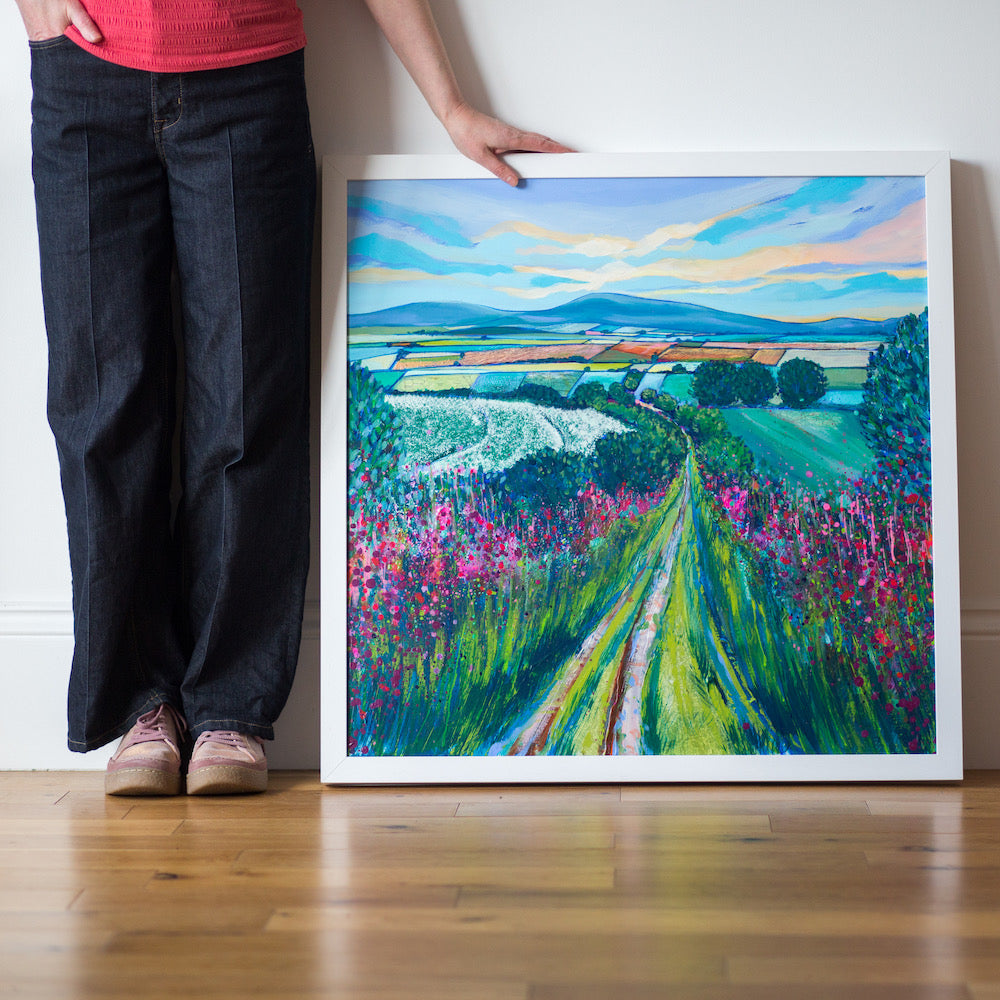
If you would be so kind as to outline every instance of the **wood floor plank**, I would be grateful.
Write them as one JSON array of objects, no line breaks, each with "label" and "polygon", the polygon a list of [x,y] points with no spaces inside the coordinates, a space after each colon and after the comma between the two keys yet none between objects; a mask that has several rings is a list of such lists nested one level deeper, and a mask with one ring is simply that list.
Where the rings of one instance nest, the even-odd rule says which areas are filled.
[{"label": "wood floor plank", "polygon": [[655,813],[720,813],[731,815],[746,813],[796,812],[805,811],[862,814],[869,812],[868,796],[860,792],[853,795],[839,788],[835,791],[804,789],[794,794],[773,789],[698,786],[692,787],[658,786],[636,786],[622,789],[622,804],[635,812],[641,812],[636,806],[655,806],[656,810],[646,810]]},{"label": "wood floor plank", "polygon": [[983,799],[968,794],[959,798],[938,798],[932,796],[920,799],[888,797],[868,800],[868,807],[871,815],[940,816],[962,816],[970,818],[985,818],[1000,819],[1000,802],[990,799]]},{"label": "wood floor plank", "polygon": [[[254,848],[244,849],[239,856],[243,862],[255,866],[270,863],[280,866],[299,866],[303,864],[330,867],[349,865],[392,865],[401,855],[402,845],[369,843],[359,840],[358,844],[336,848],[305,848],[294,842],[289,848],[278,851]],[[504,850],[460,842],[443,842],[438,845],[405,852],[410,864],[416,866],[442,866],[493,865],[505,861],[515,865],[524,863],[524,849],[513,847]],[[544,848],[532,854],[536,868],[571,864],[575,868],[590,864],[603,868],[615,866],[615,852],[608,848]]]},{"label": "wood floor plank", "polygon": [[[184,967],[173,976],[179,991],[189,990],[210,969],[233,980],[235,990],[250,988],[253,980],[244,966],[247,953],[254,954],[262,974],[261,986],[272,987],[273,962],[304,976],[308,974],[310,963],[325,963],[334,986],[343,987],[349,981],[364,985],[377,976],[401,984],[406,977],[498,981],[542,981],[556,969],[564,982],[584,984],[615,969],[623,982],[699,983],[724,981],[724,967],[721,954],[714,944],[702,952],[684,939],[667,940],[655,935],[619,935],[613,932],[587,937],[584,945],[576,935],[497,934],[454,938],[419,929],[411,933],[346,933],[320,935],[270,932],[261,935],[215,936],[207,943],[205,937],[182,934],[154,941],[151,934],[122,934],[105,950],[108,961],[122,968],[166,948],[185,955]],[[220,956],[233,956],[221,967]]]},{"label": "wood floor plank", "polygon": [[[683,985],[671,987],[669,1000],[844,1000],[848,996],[842,984],[813,984],[801,986],[783,983],[778,993],[772,985],[754,986],[728,983],[724,985]],[[849,1000],[975,1000],[963,985],[927,985],[916,983],[897,985],[851,983]],[[531,1000],[622,1000],[621,984],[614,982],[588,984],[583,986],[543,985],[536,986],[531,995]],[[629,988],[628,1000],[664,1000],[663,987],[632,984]],[[989,996],[982,1000],[995,1000]]]},{"label": "wood floor plank", "polygon": [[1000,843],[992,849],[982,850],[945,850],[917,851],[895,848],[880,850],[866,850],[864,854],[868,865],[883,865],[927,869],[966,869],[970,868],[995,869],[1000,868]]},{"label": "wood floor plank", "polygon": [[95,792],[103,790],[104,775],[100,772],[88,771],[0,771],[0,799],[10,795],[49,796],[54,795],[60,797],[75,789],[87,792]]},{"label": "wood floor plank", "polygon": [[142,888],[155,873],[150,869],[122,869],[105,866],[82,870],[70,864],[57,864],[44,867],[20,866],[16,868],[0,870],[0,893],[13,890],[40,891],[70,890],[79,892],[88,887],[97,886],[113,887],[116,891],[123,894]]},{"label": "wood floor plank", "polygon": [[732,955],[727,961],[729,976],[737,984],[768,984],[773,988],[781,988],[788,984],[812,984],[852,986],[857,983],[903,985],[917,983],[942,986],[957,982],[1000,979],[1000,955],[946,956],[908,954],[904,956],[755,956]]},{"label": "wood floor plank", "polygon": [[53,889],[21,887],[8,888],[0,886],[0,913],[20,914],[38,912],[42,913],[68,909],[73,902],[80,894],[80,890],[75,888],[61,889]]},{"label": "wood floor plank", "polygon": [[969,990],[972,1000],[1000,1000],[1000,980],[992,982],[974,982],[970,984]]},{"label": "wood floor plank", "polygon": [[[664,813],[663,807],[658,802],[632,799],[624,800],[610,794],[606,795],[579,796],[564,799],[557,795],[547,798],[537,797],[513,797],[500,800],[476,800],[460,803],[457,816],[620,816]],[[735,824],[740,822],[738,814],[726,814],[732,816]],[[679,810],[677,814],[683,823],[684,812]],[[703,810],[701,815],[710,814],[712,810]],[[752,811],[758,815],[762,811],[758,809]]]},{"label": "wood floor plank", "polygon": [[[106,820],[121,820],[128,814],[130,807],[126,799],[67,792],[49,801],[39,801],[16,803],[16,816],[19,822],[34,819],[70,822],[77,819]],[[9,812],[13,813],[15,803],[0,801],[0,827],[2,827],[4,815]]]},{"label": "wood floor plank", "polygon": [[666,936],[738,938],[774,941],[779,954],[806,938],[824,939],[827,949],[849,952],[903,940],[918,942],[914,947],[926,951],[928,941],[937,940],[984,942],[1000,936],[1000,913],[984,912],[961,916],[926,914],[895,915],[857,911],[847,914],[808,910],[694,910],[683,907],[607,907],[501,907],[463,902],[454,911],[396,911],[390,908],[340,907],[282,908],[273,916],[265,929],[304,932],[350,930],[359,931],[421,932],[433,929],[464,934],[533,932],[588,935],[605,933],[610,922],[616,933],[633,934],[649,933]]},{"label": "wood floor plank", "polygon": [[224,834],[230,839],[289,843],[298,837],[308,837],[323,844],[325,849],[364,847],[419,851],[447,844],[470,849],[494,848],[499,850],[522,847],[527,837],[536,850],[609,849],[614,846],[617,826],[604,817],[585,817],[569,826],[558,817],[543,817],[520,822],[514,816],[501,826],[495,818],[413,817],[364,818],[313,816],[307,830],[295,817],[255,819],[205,816],[198,819],[186,819],[175,833],[182,838],[212,833]]},{"label": "wood floor plank", "polygon": [[122,961],[95,954],[77,963],[58,958],[49,965],[35,956],[10,969],[4,981],[17,989],[15,996],[43,1000],[62,1000],[66,998],[135,998],[140,984],[142,1000],[176,1000],[180,997],[189,997],[193,1000],[233,1000],[249,996],[256,1000],[530,1000],[530,984],[509,980],[489,981],[482,977],[445,981],[441,979],[374,973],[363,983],[324,969],[310,974],[288,969],[276,960],[277,971],[253,979],[244,971],[231,980],[199,971],[193,975],[151,975],[136,961]]},{"label": "wood floor plank", "polygon": [[164,907],[140,892],[123,898],[118,892],[106,892],[99,889],[88,889],[80,893],[69,906],[72,913],[87,915],[94,926],[123,933],[141,932],[158,933],[168,936],[175,933],[204,934],[252,934],[262,930],[273,912],[273,903],[268,899],[252,898],[221,902],[208,896],[184,898],[182,905]]},{"label": "wood floor plank", "polygon": [[773,832],[815,836],[833,834],[884,836],[901,834],[933,835],[962,833],[965,819],[960,813],[931,814],[833,815],[826,811],[783,812],[772,816]]},{"label": "wood floor plank", "polygon": [[615,880],[614,867],[518,865],[515,860],[507,864],[499,860],[492,864],[449,865],[445,864],[414,865],[404,861],[393,864],[319,868],[302,866],[271,869],[263,866],[242,866],[229,875],[215,875],[211,881],[223,888],[248,884],[280,890],[316,886],[343,889],[376,887],[383,891],[417,886],[457,888],[468,887],[518,889],[561,889],[569,887],[581,890],[611,890]]},{"label": "wood floor plank", "polygon": [[0,885],[6,872],[15,868],[48,868],[51,872],[61,870],[84,872],[114,868],[118,870],[133,869],[151,872],[183,864],[220,866],[232,864],[240,854],[239,849],[182,850],[168,838],[163,838],[159,846],[152,846],[147,842],[133,847],[119,837],[112,843],[103,845],[90,843],[63,845],[61,849],[14,848],[5,850],[0,847]]},{"label": "wood floor plank", "polygon": [[9,962],[16,956],[39,959],[63,952],[75,954],[85,950],[98,950],[107,946],[114,937],[115,930],[96,926],[85,918],[65,911],[57,914],[47,913],[18,913],[16,922],[11,920],[9,915],[0,915],[0,969],[4,970],[0,975],[0,996],[7,981]]}]

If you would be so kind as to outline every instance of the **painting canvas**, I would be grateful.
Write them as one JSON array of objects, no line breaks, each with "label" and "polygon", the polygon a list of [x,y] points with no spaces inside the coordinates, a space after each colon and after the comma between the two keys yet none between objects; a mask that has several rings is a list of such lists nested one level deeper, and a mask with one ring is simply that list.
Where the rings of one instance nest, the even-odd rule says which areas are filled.
[{"label": "painting canvas", "polygon": [[333,781],[907,778],[960,776],[952,340],[947,156],[519,158],[525,179],[516,191],[441,157],[327,161],[323,485],[324,778]]}]

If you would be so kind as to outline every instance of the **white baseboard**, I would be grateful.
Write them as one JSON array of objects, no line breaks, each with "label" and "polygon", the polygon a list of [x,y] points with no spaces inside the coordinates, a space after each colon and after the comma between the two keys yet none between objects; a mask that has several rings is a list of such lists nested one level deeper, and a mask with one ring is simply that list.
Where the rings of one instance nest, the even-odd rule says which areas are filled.
[{"label": "white baseboard", "polygon": [[1,602],[0,607],[0,636],[51,638],[72,635],[73,620],[70,606],[62,603],[53,603]]},{"label": "white baseboard", "polygon": [[[47,638],[68,637],[73,635],[73,620],[71,607],[65,603],[23,602],[0,602],[0,636]],[[314,600],[306,603],[303,621],[303,640],[318,639],[320,614],[319,602]]]},{"label": "white baseboard", "polygon": [[961,631],[963,639],[968,638],[1000,638],[1000,609],[963,609],[961,613]]}]

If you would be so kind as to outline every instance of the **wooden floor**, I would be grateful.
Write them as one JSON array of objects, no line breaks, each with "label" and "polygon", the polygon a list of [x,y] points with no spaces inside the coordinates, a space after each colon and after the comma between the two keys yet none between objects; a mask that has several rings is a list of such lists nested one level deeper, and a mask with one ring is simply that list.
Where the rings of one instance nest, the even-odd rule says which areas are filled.
[{"label": "wooden floor", "polygon": [[135,996],[139,1000],[212,1000],[229,997],[377,1000],[678,1000],[834,998],[838,1000],[1000,1000],[1000,772],[971,772],[960,786],[608,786],[589,788],[324,789],[314,773],[277,773],[268,795],[248,799],[105,799],[101,773],[0,773],[0,994],[50,999]]}]

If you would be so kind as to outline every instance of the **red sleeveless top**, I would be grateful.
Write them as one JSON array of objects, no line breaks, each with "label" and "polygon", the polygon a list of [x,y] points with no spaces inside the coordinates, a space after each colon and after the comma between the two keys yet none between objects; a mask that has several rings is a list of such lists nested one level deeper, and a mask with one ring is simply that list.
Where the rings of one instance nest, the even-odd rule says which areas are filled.
[{"label": "red sleeveless top", "polygon": [[147,71],[177,73],[242,65],[288,54],[305,46],[302,15],[294,0],[85,0],[85,6],[104,36],[104,41],[96,45],[86,42],[73,26],[65,33],[77,44],[98,57],[120,65]]}]

